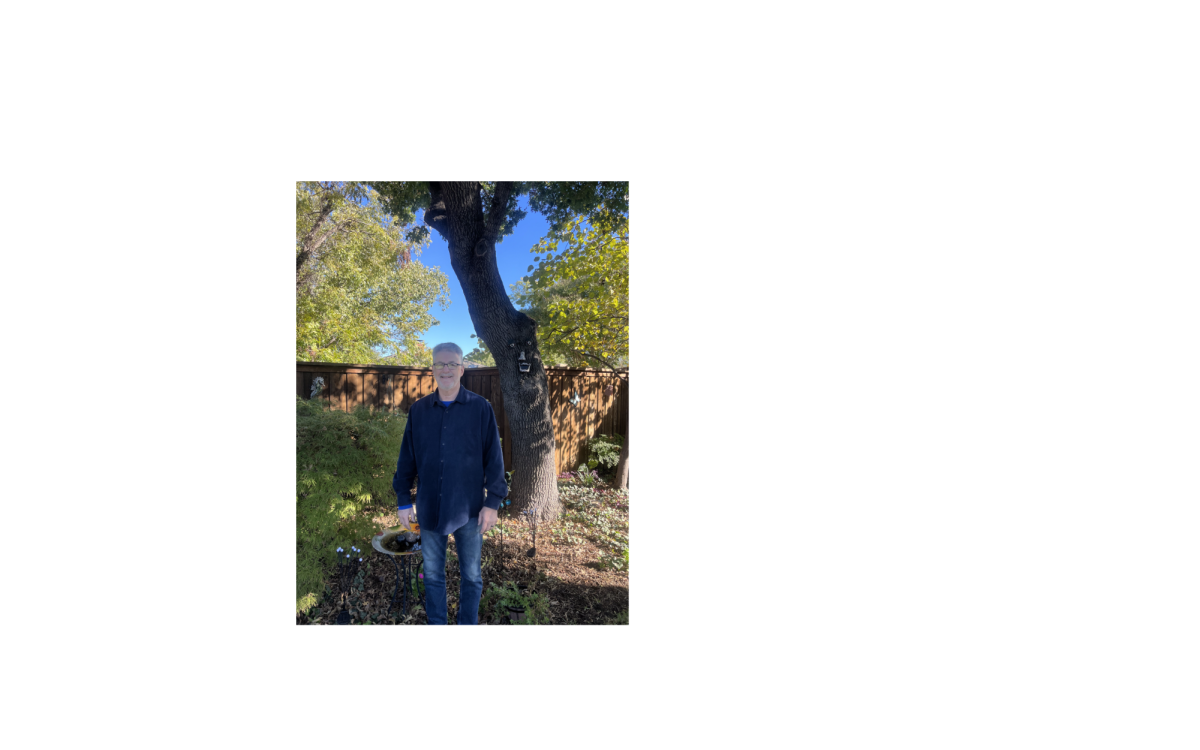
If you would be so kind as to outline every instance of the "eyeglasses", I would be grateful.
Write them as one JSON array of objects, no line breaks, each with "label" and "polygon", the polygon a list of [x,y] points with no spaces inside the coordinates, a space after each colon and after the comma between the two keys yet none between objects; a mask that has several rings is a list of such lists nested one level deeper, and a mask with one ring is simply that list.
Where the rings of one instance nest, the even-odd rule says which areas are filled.
[{"label": "eyeglasses", "polygon": [[454,369],[462,365],[458,364],[453,362],[449,363],[435,362],[433,365],[433,369]]}]

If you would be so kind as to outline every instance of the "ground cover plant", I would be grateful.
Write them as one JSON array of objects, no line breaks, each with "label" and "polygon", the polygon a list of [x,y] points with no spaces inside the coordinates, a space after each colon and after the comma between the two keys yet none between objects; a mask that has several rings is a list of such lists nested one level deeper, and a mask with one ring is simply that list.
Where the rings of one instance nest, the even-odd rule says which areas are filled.
[{"label": "ground cover plant", "polygon": [[[525,610],[525,624],[628,624],[628,492],[614,489],[588,472],[589,484],[577,473],[562,474],[557,481],[564,512],[555,520],[532,526],[519,515],[502,509],[497,526],[485,535],[482,567],[484,587],[480,610],[480,624],[510,624],[509,607]],[[352,541],[357,549],[367,549],[354,577],[329,576],[317,601],[297,611],[297,624],[336,624],[339,612],[348,611],[351,624],[425,624],[422,595],[410,592],[408,616],[400,617],[401,597],[396,595],[397,569],[392,560],[370,548],[370,529],[363,538]],[[458,603],[458,565],[452,536],[448,542],[446,575],[449,621],[454,622]],[[375,508],[363,508],[358,515],[373,531],[399,523],[394,506],[385,511]],[[424,585],[419,568],[411,574],[411,584]]]}]

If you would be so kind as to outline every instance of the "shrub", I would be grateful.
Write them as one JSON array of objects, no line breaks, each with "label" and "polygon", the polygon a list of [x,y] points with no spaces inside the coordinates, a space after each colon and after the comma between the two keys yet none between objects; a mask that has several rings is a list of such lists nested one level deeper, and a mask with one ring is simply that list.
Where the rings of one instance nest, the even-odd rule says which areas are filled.
[{"label": "shrub", "polygon": [[508,581],[501,586],[491,583],[481,598],[479,613],[491,613],[494,618],[501,619],[508,618],[508,607],[524,609],[526,613],[526,621],[519,624],[549,624],[548,599],[542,594],[531,591],[523,593],[517,589],[516,582]]},{"label": "shrub", "polygon": [[601,435],[588,440],[589,457],[586,465],[588,469],[595,469],[602,466],[606,474],[618,465],[624,437],[620,435],[609,436]]},{"label": "shrub", "polygon": [[389,508],[396,500],[391,481],[402,440],[406,416],[385,409],[373,412],[362,406],[352,413],[329,409],[319,400],[297,398],[297,610],[306,611],[316,604],[335,569],[337,547],[361,546],[374,530],[370,512]]}]

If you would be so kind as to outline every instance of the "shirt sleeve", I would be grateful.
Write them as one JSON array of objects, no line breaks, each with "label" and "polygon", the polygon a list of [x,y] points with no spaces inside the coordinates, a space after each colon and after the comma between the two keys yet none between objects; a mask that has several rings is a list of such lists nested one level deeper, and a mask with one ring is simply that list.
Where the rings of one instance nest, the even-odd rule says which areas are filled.
[{"label": "shirt sleeve", "polygon": [[484,483],[488,493],[483,506],[498,511],[501,501],[508,495],[508,489],[504,474],[504,462],[497,422],[491,404],[486,404],[486,417],[484,421],[483,447],[484,469]]},{"label": "shirt sleeve", "polygon": [[393,488],[396,494],[399,510],[412,507],[411,492],[413,482],[417,475],[415,453],[413,442],[412,415],[410,411],[406,423],[396,470],[393,479]]}]

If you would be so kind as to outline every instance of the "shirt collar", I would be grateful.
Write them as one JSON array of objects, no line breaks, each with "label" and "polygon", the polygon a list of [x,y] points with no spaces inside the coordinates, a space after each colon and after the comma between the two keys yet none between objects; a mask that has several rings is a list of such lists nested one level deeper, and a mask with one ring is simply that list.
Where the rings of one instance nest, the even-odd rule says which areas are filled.
[{"label": "shirt collar", "polygon": [[[458,393],[451,403],[467,403],[466,389],[460,383],[460,387]],[[434,393],[435,399],[438,403],[444,405],[439,392],[435,389]]]}]

